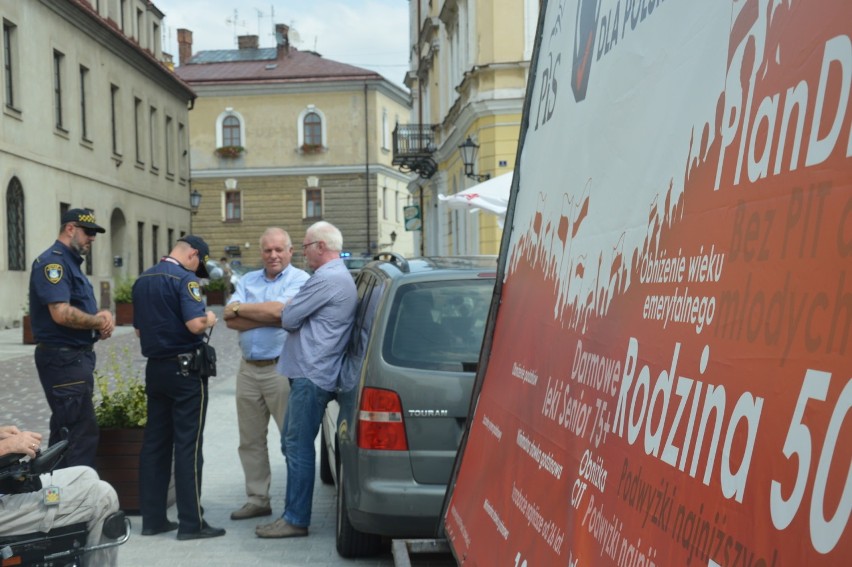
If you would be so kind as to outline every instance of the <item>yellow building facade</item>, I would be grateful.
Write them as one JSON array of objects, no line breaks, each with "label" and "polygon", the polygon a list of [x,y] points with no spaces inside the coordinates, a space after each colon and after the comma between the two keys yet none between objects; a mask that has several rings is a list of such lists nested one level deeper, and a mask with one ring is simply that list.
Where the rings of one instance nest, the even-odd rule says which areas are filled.
[{"label": "yellow building facade", "polygon": [[[374,72],[329,60],[312,51],[301,51],[289,45],[287,25],[276,25],[277,47],[259,48],[257,36],[241,36],[239,49],[191,53],[191,31],[179,30],[182,62],[175,72],[192,86],[199,97],[190,113],[192,188],[201,195],[201,204],[193,220],[193,231],[209,241],[212,256],[253,266],[261,264],[257,238],[269,226],[280,226],[289,232],[293,241],[300,242],[306,228],[318,220],[328,221],[342,229],[345,251],[354,256],[371,256],[387,250],[410,254],[414,246],[412,236],[405,233],[402,214],[410,199],[408,186],[411,176],[391,167],[391,136],[395,123],[406,120],[410,112],[409,93]],[[302,254],[299,246],[294,247],[294,264],[301,266]]]},{"label": "yellow building facade", "polygon": [[[438,194],[451,195],[475,185],[487,177],[494,177],[514,170],[528,75],[538,17],[539,0],[411,0],[410,5],[411,67],[405,82],[412,92],[411,123],[424,141],[410,160],[404,143],[398,146],[394,161],[421,174],[409,187],[416,201],[422,204],[423,232],[418,234],[417,244],[425,254],[497,254],[503,234],[494,215],[450,208],[438,199]],[[471,176],[467,176],[458,147],[469,138],[479,147]]]}]

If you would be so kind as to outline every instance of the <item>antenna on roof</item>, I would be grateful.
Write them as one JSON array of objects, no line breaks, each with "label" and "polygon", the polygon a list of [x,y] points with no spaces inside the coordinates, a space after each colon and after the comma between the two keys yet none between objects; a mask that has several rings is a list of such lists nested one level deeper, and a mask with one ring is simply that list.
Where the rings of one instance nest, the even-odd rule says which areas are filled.
[{"label": "antenna on roof", "polygon": [[255,9],[257,16],[257,32],[258,38],[261,34],[261,27],[262,19],[265,15],[262,11],[256,8]]},{"label": "antenna on roof", "polygon": [[233,26],[234,45],[238,45],[237,26],[246,27],[245,21],[239,21],[238,17],[238,13],[237,9],[234,9],[233,18],[226,18],[226,23]]}]

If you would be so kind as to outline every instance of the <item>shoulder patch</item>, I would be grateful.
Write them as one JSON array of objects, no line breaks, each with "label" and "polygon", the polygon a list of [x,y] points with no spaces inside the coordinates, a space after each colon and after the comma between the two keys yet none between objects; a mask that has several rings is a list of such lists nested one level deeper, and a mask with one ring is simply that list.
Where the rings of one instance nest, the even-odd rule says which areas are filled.
[{"label": "shoulder patch", "polygon": [[63,270],[63,266],[60,264],[48,264],[44,269],[45,276],[50,283],[55,284],[59,282],[62,278],[64,273]]},{"label": "shoulder patch", "polygon": [[191,296],[197,301],[201,302],[201,291],[199,283],[195,281],[188,282],[188,290]]}]

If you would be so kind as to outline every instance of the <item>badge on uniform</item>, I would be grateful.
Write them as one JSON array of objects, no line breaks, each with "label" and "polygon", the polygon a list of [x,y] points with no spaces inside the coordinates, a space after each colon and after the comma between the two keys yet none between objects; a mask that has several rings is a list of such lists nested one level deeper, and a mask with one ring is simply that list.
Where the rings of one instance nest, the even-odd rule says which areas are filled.
[{"label": "badge on uniform", "polygon": [[200,302],[202,299],[201,295],[201,291],[199,283],[194,281],[188,283],[188,289],[191,295],[195,300]]},{"label": "badge on uniform", "polygon": [[45,506],[54,506],[60,504],[60,491],[59,487],[51,485],[43,489],[43,498]]},{"label": "badge on uniform", "polygon": [[48,264],[44,269],[46,277],[50,283],[55,284],[61,280],[63,276],[63,266],[60,264]]}]

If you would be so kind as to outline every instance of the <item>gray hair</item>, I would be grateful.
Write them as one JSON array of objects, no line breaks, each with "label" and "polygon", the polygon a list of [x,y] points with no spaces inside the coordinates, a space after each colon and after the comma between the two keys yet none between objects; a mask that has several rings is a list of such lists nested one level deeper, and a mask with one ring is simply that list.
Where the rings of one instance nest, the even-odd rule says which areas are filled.
[{"label": "gray hair", "polygon": [[268,227],[264,232],[259,239],[259,244],[262,250],[264,239],[271,237],[278,236],[282,236],[287,246],[292,246],[292,242],[288,232],[283,229],[276,227]]},{"label": "gray hair", "polygon": [[343,246],[343,238],[340,230],[333,225],[325,221],[320,221],[308,227],[306,234],[310,240],[321,241],[325,243],[327,249],[338,252],[342,250]]}]

